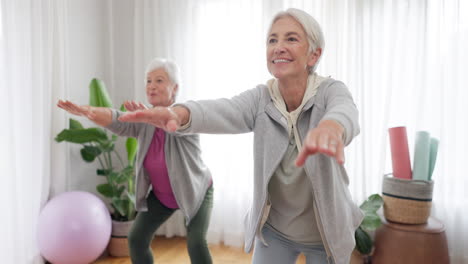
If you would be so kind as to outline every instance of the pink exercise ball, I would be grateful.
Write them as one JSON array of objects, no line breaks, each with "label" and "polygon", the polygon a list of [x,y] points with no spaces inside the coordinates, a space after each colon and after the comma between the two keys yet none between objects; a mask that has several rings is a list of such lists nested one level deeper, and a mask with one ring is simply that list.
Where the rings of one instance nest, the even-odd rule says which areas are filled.
[{"label": "pink exercise ball", "polygon": [[108,244],[111,233],[111,220],[110,213],[101,199],[91,193],[79,191],[73,191],[60,194],[49,201],[42,210],[39,216],[37,235],[39,249],[43,257],[53,264],[87,264],[92,262],[100,256]]}]

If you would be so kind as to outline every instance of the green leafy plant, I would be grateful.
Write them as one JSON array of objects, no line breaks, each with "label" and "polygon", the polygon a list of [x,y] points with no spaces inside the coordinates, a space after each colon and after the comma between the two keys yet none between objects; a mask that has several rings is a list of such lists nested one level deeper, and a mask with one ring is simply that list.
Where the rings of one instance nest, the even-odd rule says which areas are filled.
[{"label": "green leafy plant", "polygon": [[[74,119],[69,119],[69,128],[63,130],[54,138],[58,143],[63,141],[82,145],[80,153],[83,160],[90,163],[97,160],[101,166],[97,170],[97,174],[106,178],[107,182],[96,186],[97,191],[102,195],[110,200],[111,212],[112,219],[118,221],[128,221],[134,219],[136,214],[135,208],[134,177],[134,166],[137,148],[137,139],[129,137],[126,141],[127,160],[126,165],[115,148],[118,136],[113,133],[110,137],[107,133],[106,130],[98,127],[84,128],[80,122]],[[89,86],[90,92],[89,105],[97,107],[113,107],[105,86],[101,80],[93,79]],[[125,111],[122,105],[120,110]],[[114,160],[117,159],[117,164]]]},{"label": "green leafy plant", "polygon": [[380,218],[377,212],[383,204],[383,198],[378,194],[374,194],[370,196],[369,195],[368,199],[361,204],[360,209],[365,213],[364,219],[361,224],[355,232],[356,249],[363,255],[367,255],[371,254],[373,246],[373,241],[368,232],[375,231],[382,223]]}]

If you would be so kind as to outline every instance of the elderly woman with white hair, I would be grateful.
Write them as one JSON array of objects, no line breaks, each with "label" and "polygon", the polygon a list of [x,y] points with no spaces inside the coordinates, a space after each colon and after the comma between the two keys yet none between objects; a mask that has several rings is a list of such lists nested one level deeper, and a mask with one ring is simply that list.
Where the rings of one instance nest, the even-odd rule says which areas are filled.
[{"label": "elderly woman with white hair", "polygon": [[254,133],[254,183],[253,204],[246,219],[245,234],[245,249],[248,253],[254,245],[253,264],[293,264],[300,253],[304,254],[308,263],[348,263],[355,244],[354,234],[363,219],[362,211],[353,203],[348,188],[349,179],[344,168],[344,149],[359,132],[358,113],[350,93],[342,82],[318,75],[315,71],[324,49],[324,41],[321,29],[315,19],[305,12],[297,9],[290,9],[279,13],[273,19],[267,35],[267,68],[274,78],[269,81],[230,99],[195,101],[169,107],[161,107],[126,114],[119,119],[128,122],[145,122],[170,131],[197,133]]},{"label": "elderly woman with white hair", "polygon": [[[202,161],[198,134],[189,135],[166,131],[147,124],[136,124],[121,122],[117,119],[124,113],[113,109],[77,105],[69,101],[60,100],[57,106],[73,114],[83,116],[119,135],[137,138],[139,145],[136,163],[136,206],[138,213],[129,235],[129,246],[132,263],[141,264],[154,263],[150,244],[158,227],[162,224],[178,209],[182,210],[187,228],[187,245],[191,262],[204,264],[213,262],[206,241],[206,234],[209,224],[213,202],[213,191],[211,173]],[[154,107],[169,107],[174,103],[179,87],[179,75],[177,66],[173,62],[157,58],[148,65],[146,72],[146,94],[148,102]],[[145,109],[145,105],[128,100],[124,105],[130,111]]]}]

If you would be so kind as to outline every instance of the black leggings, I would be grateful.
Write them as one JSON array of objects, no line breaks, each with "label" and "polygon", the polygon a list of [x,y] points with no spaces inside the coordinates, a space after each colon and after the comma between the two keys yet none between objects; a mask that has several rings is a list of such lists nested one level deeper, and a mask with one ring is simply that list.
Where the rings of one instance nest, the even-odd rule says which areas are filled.
[{"label": "black leggings", "polygon": [[[150,245],[154,237],[154,234],[158,227],[166,221],[176,210],[165,207],[152,193],[147,197],[148,211],[144,212],[139,212],[131,229],[129,235],[129,240],[130,256],[133,264],[153,264],[153,257]],[[211,186],[207,191],[203,202],[197,213],[187,227],[187,243],[188,251],[192,264],[209,264],[213,263],[211,257],[206,240],[206,234],[209,224],[213,202],[213,187]]]}]

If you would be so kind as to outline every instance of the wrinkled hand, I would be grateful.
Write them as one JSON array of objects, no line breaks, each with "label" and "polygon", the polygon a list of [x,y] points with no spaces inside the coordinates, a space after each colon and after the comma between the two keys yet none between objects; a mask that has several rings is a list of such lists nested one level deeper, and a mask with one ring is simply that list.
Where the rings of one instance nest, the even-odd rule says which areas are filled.
[{"label": "wrinkled hand", "polygon": [[327,120],[320,123],[317,127],[310,130],[307,135],[304,141],[302,150],[300,152],[296,160],[296,166],[303,166],[306,160],[309,155],[313,155],[318,153],[322,153],[335,158],[339,164],[344,164],[345,160],[344,153],[344,145],[343,141],[342,136],[344,129],[335,121]]},{"label": "wrinkled hand", "polygon": [[96,117],[96,115],[93,110],[92,107],[86,105],[80,106],[70,101],[66,100],[59,100],[57,104],[58,107],[63,109],[71,114],[79,116],[84,116],[90,119],[90,120],[94,120]]},{"label": "wrinkled hand", "polygon": [[124,102],[124,106],[128,111],[132,112],[140,110],[144,110],[148,109],[144,104],[140,102],[130,101],[126,101]]},{"label": "wrinkled hand", "polygon": [[174,132],[180,127],[181,123],[177,114],[169,107],[158,107],[160,106],[149,109],[143,110],[139,110],[132,112],[126,113],[118,118],[118,120],[123,122],[140,123],[147,123],[170,132]]}]

